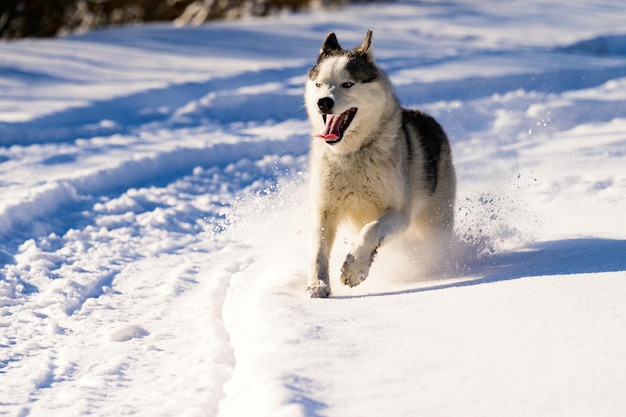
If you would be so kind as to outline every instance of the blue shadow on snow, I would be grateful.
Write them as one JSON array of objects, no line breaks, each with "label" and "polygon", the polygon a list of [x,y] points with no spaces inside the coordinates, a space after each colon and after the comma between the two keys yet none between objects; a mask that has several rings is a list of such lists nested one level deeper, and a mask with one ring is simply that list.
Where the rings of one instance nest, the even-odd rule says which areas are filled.
[{"label": "blue shadow on snow", "polygon": [[573,239],[536,243],[527,250],[523,251],[498,253],[488,256],[482,264],[486,264],[486,274],[480,281],[490,282],[515,279],[532,276],[545,276],[626,271],[626,240],[619,240],[592,238]]},{"label": "blue shadow on snow", "polygon": [[621,240],[594,238],[580,238],[536,243],[523,250],[504,252],[479,257],[468,264],[465,274],[476,278],[455,282],[438,284],[434,280],[430,286],[422,286],[418,288],[355,296],[336,297],[340,298],[356,298],[414,293],[485,284],[533,277],[613,272],[626,271],[626,240]]}]

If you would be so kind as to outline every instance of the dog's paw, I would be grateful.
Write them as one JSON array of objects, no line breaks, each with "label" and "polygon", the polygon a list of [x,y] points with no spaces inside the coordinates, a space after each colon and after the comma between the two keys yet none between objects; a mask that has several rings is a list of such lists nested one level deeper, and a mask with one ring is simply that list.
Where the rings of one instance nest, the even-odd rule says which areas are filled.
[{"label": "dog's paw", "polygon": [[327,298],[330,294],[330,288],[325,282],[321,281],[315,285],[307,287],[306,291],[307,295],[311,298]]},{"label": "dog's paw", "polygon": [[341,269],[341,277],[340,279],[343,284],[352,287],[356,286],[363,282],[367,278],[371,264],[370,260],[363,261],[363,258],[358,258],[351,254],[348,254]]}]

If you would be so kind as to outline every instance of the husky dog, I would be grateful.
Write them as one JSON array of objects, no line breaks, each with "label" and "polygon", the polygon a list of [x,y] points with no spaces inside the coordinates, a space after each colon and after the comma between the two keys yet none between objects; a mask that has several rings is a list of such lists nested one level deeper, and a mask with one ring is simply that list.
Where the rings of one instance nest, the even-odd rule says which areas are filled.
[{"label": "husky dog", "polygon": [[440,125],[430,116],[420,111],[403,109],[386,74],[376,65],[371,47],[372,33],[370,29],[360,46],[351,50],[342,49],[334,33],[330,33],[323,42],[317,63],[309,70],[305,88],[305,105],[313,130],[310,158],[310,200],[313,216],[312,250],[307,291],[311,297],[326,297],[330,295],[329,274],[329,258],[338,227],[345,223],[359,233],[341,268],[341,283],[353,287],[366,279],[378,248],[385,239],[409,230],[421,239],[443,242],[452,235],[456,181],[448,139]]}]

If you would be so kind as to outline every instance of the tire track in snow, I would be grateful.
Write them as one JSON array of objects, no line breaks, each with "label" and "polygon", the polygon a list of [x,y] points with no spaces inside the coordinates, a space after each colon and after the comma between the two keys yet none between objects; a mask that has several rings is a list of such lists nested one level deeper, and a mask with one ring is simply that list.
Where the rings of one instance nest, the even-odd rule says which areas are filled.
[{"label": "tire track in snow", "polygon": [[[11,346],[10,355],[1,359],[3,371],[11,380],[24,381],[24,372],[37,376],[30,387],[19,385],[5,388],[11,392],[23,392],[29,397],[15,396],[16,403],[34,403],[23,415],[57,405],[64,407],[62,394],[57,401],[54,393],[82,390],[86,408],[76,408],[79,413],[94,412],[94,405],[112,403],[97,396],[108,391],[123,391],[128,382],[142,378],[141,374],[131,376],[134,363],[144,362],[136,352],[127,357],[116,357],[101,363],[92,358],[72,359],[72,350],[83,352],[102,351],[103,347],[90,345],[81,334],[100,340],[113,337],[117,343],[136,344],[137,335],[154,335],[155,331],[144,323],[117,326],[99,317],[111,311],[137,311],[137,305],[151,298],[172,306],[168,317],[188,317],[180,326],[182,338],[191,332],[188,327],[200,317],[206,317],[220,345],[214,347],[217,357],[205,359],[206,363],[218,363],[206,371],[220,373],[210,379],[217,382],[209,395],[216,407],[221,396],[222,384],[232,371],[228,333],[222,323],[221,312],[230,276],[239,270],[239,263],[213,266],[207,261],[191,267],[169,266],[152,274],[155,278],[167,275],[183,276],[194,269],[196,277],[202,272],[214,287],[206,290],[209,310],[188,314],[183,313],[190,306],[204,303],[199,299],[183,301],[183,297],[207,286],[198,279],[181,278],[159,285],[167,295],[150,296],[149,281],[137,278],[155,258],[172,256],[173,262],[183,256],[220,258],[223,254],[218,241],[212,239],[209,227],[217,224],[210,210],[215,200],[198,201],[204,195],[216,195],[224,204],[241,193],[266,190],[287,170],[302,169],[302,159],[289,153],[284,157],[268,154],[271,150],[278,154],[285,148],[285,141],[252,141],[245,146],[223,145],[214,147],[210,156],[183,161],[191,150],[179,150],[179,166],[207,163],[208,167],[192,169],[193,174],[179,177],[175,168],[169,167],[171,174],[162,186],[147,185],[139,189],[129,188],[115,197],[91,196],[88,225],[65,223],[61,234],[29,238],[21,247],[12,264],[2,269],[7,281],[15,283],[12,298],[3,300],[4,319],[0,319],[0,326],[8,329],[6,345]],[[86,185],[98,178],[76,179],[73,184],[78,190],[97,189],[103,193],[115,190],[112,182],[103,181],[90,187]],[[28,323],[11,321],[10,316],[32,310],[34,318]],[[124,285],[143,281],[146,288],[133,287],[124,291]],[[152,164],[164,164],[169,154],[160,156]],[[168,357],[174,361],[181,352],[169,351]],[[40,345],[37,349],[23,340],[31,340]],[[150,355],[161,350],[145,347]],[[70,340],[79,342],[74,346],[64,347]],[[144,294],[138,299],[126,293]],[[103,332],[100,327],[107,328],[114,336]],[[193,341],[187,341],[188,346],[198,348]],[[155,183],[155,176],[145,175]],[[86,370],[84,363],[93,363]],[[32,290],[23,291],[28,284]]]},{"label": "tire track in snow", "polygon": [[[271,175],[272,167],[265,167],[255,173],[246,173],[246,169],[253,169],[256,164],[247,158],[251,155],[258,157],[267,152],[278,151],[283,147],[283,143],[262,141],[246,147],[226,145],[212,147],[213,152],[199,158],[186,158],[193,151],[186,149],[178,151],[179,166],[189,168],[203,162],[209,165],[213,163],[222,167],[195,170],[193,175],[174,181],[162,188],[145,187],[138,190],[130,188],[117,198],[106,198],[103,203],[92,203],[103,198],[96,196],[90,197],[92,207],[87,218],[91,220],[86,224],[67,223],[48,236],[27,235],[12,261],[2,271],[5,278],[0,295],[4,297],[3,305],[15,304],[20,297],[40,293],[39,287],[45,287],[48,277],[54,280],[67,271],[68,267],[81,264],[75,254],[86,253],[101,244],[122,243],[106,256],[123,263],[124,259],[143,254],[175,250],[177,245],[168,248],[155,241],[158,237],[147,238],[155,247],[145,253],[141,244],[133,244],[137,239],[133,235],[138,227],[143,229],[147,235],[174,231],[186,234],[193,232],[197,233],[216,223],[217,210],[221,210],[224,203],[232,199],[232,191],[248,187],[264,187],[263,178]],[[96,191],[104,192],[114,188],[126,181],[124,175],[129,170],[136,171],[147,165],[153,165],[153,176],[144,173],[144,178],[152,178],[168,169],[158,170],[168,161],[176,160],[172,154],[158,155],[157,160],[145,158],[130,168],[123,166],[106,174],[119,180],[103,181],[97,174],[77,179],[73,183],[59,182],[55,203],[47,206],[46,216],[50,218],[79,216],[58,212],[70,203],[62,199],[71,190],[71,195]],[[93,262],[98,268],[83,268],[81,272],[89,272],[93,278],[75,284],[76,294],[81,294],[72,301],[66,292],[62,298],[65,313],[69,314],[78,309],[85,299],[98,296],[101,292],[98,288],[106,287],[113,279],[119,268],[114,266],[116,262]],[[197,204],[195,200],[202,198],[202,194],[211,195],[217,194],[217,201],[210,199]],[[41,302],[49,306],[56,297],[47,297]],[[261,157],[260,165],[275,164],[272,158],[264,163]],[[33,279],[26,282],[19,277],[29,276]],[[177,201],[178,195],[185,195],[184,201]],[[17,205],[24,212],[28,213],[28,208]],[[239,162],[231,167],[230,160]],[[169,170],[179,169],[170,165]],[[81,206],[76,211],[84,211]],[[206,220],[198,222],[199,218]]]},{"label": "tire track in snow", "polygon": [[[71,377],[58,379],[50,388],[37,394],[41,396],[32,413],[58,407],[66,407],[61,392],[79,392],[85,403],[78,411],[82,414],[110,415],[119,412],[118,404],[123,403],[125,413],[144,413],[148,415],[176,415],[179,405],[167,401],[167,397],[185,398],[186,412],[199,415],[211,415],[220,397],[222,381],[228,378],[232,364],[232,356],[221,318],[221,305],[234,265],[223,268],[214,268],[220,255],[203,250],[194,258],[187,255],[176,254],[136,262],[121,272],[116,283],[115,292],[93,300],[69,323],[69,332],[90,334],[92,337],[75,337],[68,341],[70,345],[58,345],[59,369],[73,356],[77,363]],[[171,379],[179,381],[174,388],[168,385]],[[169,386],[167,394],[158,386]],[[154,404],[146,408],[145,403]]]},{"label": "tire track in snow", "polygon": [[[146,155],[142,157],[123,161],[115,166],[86,173],[76,178],[68,178],[49,182],[42,186],[32,190],[28,198],[5,206],[0,213],[0,238],[4,238],[16,232],[19,227],[43,218],[54,218],[58,212],[81,201],[82,197],[87,197],[91,200],[97,200],[97,195],[105,195],[120,189],[127,189],[137,186],[144,186],[149,183],[165,178],[172,179],[183,173],[188,173],[196,166],[223,166],[247,158],[257,159],[268,154],[280,154],[294,144],[288,144],[283,141],[265,140],[251,141],[235,144],[219,143],[197,148],[176,148],[169,151]],[[300,149],[296,153],[305,153],[304,149]]]},{"label": "tire track in snow", "polygon": [[[3,305],[14,305],[18,299],[42,292],[39,287],[47,287],[48,277],[55,279],[63,270],[63,266],[80,265],[80,261],[70,256],[90,251],[95,245],[132,241],[133,227],[154,228],[180,227],[201,230],[202,226],[192,218],[187,224],[165,224],[175,213],[168,213],[168,209],[181,212],[184,217],[205,217],[214,214],[216,201],[206,201],[198,208],[191,200],[199,194],[192,192],[185,202],[176,203],[176,195],[170,196],[166,188],[159,193],[144,192],[144,205],[155,207],[143,207],[138,201],[140,192],[128,193],[134,185],[150,183],[165,176],[173,185],[181,172],[190,171],[199,165],[224,167],[233,161],[262,157],[265,152],[279,152],[284,146],[283,142],[261,141],[245,146],[218,144],[206,149],[179,149],[124,162],[112,168],[89,173],[74,179],[64,179],[47,184],[41,193],[34,191],[28,200],[19,201],[0,213],[1,236],[14,241],[4,252],[15,254],[0,272],[5,278],[0,284],[0,297]],[[85,267],[81,276],[91,275],[72,286],[75,298],[64,294],[60,297],[67,315],[78,309],[84,300],[98,295],[119,269],[109,262],[93,262],[99,268]],[[226,183],[216,184],[220,180],[234,180],[233,175],[222,175],[209,169],[205,173],[204,185],[199,185],[199,192],[206,191],[227,202],[231,197]],[[15,228],[38,222],[44,223],[32,233],[21,233]],[[103,196],[121,188],[125,191],[118,200]],[[118,247],[130,254],[137,254],[138,249],[123,243]],[[49,305],[59,298],[46,295],[42,303]],[[121,253],[110,253],[107,257],[123,260],[126,256]],[[51,224],[60,218],[68,219],[57,228]],[[194,184],[182,185],[193,190]],[[230,189],[239,189],[238,183]],[[85,215],[85,206],[90,214]],[[167,203],[173,197],[173,203]],[[22,277],[29,277],[27,282]],[[195,213],[184,213],[191,210]]]}]

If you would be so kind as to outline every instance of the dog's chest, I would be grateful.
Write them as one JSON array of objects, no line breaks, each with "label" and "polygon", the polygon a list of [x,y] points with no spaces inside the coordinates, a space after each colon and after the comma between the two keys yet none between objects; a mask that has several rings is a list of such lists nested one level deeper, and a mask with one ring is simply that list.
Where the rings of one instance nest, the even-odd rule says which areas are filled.
[{"label": "dog's chest", "polygon": [[339,163],[329,163],[326,167],[324,188],[329,200],[336,203],[339,207],[349,213],[361,211],[379,213],[397,204],[397,196],[403,194],[399,188],[399,176],[396,167],[389,163],[367,159],[353,159],[342,159]]}]

